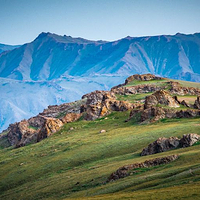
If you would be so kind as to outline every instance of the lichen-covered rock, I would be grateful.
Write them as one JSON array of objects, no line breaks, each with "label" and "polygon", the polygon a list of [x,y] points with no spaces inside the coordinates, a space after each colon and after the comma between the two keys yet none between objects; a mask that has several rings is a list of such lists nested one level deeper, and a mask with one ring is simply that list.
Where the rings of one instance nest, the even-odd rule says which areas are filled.
[{"label": "lichen-covered rock", "polygon": [[35,139],[35,130],[29,127],[29,123],[25,120],[20,121],[22,122],[15,123],[10,125],[9,128],[9,132],[7,134],[8,141],[10,144],[11,145],[18,145],[21,141],[30,142]]},{"label": "lichen-covered rock", "polygon": [[41,129],[38,131],[37,138],[37,142],[41,141],[42,139],[46,138],[56,132],[63,126],[63,122],[61,120],[53,118],[45,118],[45,122]]},{"label": "lichen-covered rock", "polygon": [[151,108],[149,107],[155,106],[159,104],[166,105],[170,107],[180,107],[178,103],[179,102],[176,102],[174,98],[170,96],[170,94],[166,91],[162,90],[158,90],[160,91],[157,91],[151,95],[146,97],[144,107],[144,109]]},{"label": "lichen-covered rock", "polygon": [[147,146],[149,147],[144,148],[142,151],[141,156],[151,155],[154,154],[158,153],[163,152],[177,148],[179,145],[180,140],[176,137],[164,138],[163,136],[162,138],[158,138],[157,140],[152,143]]},{"label": "lichen-covered rock", "polygon": [[69,103],[65,103],[60,105],[56,105],[48,106],[47,110],[46,108],[42,113],[38,114],[45,117],[57,118],[61,118],[67,114],[70,113],[79,113],[77,114],[81,113],[81,109],[82,105],[84,105],[86,103],[86,99],[83,99],[81,100]]},{"label": "lichen-covered rock", "polygon": [[180,147],[187,147],[191,146],[199,140],[200,140],[200,135],[189,133],[191,134],[184,134],[180,141]]},{"label": "lichen-covered rock", "polygon": [[120,168],[116,171],[110,175],[106,182],[108,182],[120,179],[121,178],[125,178],[123,177],[129,176],[130,169],[131,170],[141,168],[151,167],[160,165],[165,164],[167,164],[177,159],[178,159],[179,156],[177,155],[169,155],[171,156],[162,157],[149,160],[147,160],[144,162],[140,163],[136,163],[128,165],[126,165]]},{"label": "lichen-covered rock", "polygon": [[114,93],[110,92],[100,91],[96,91],[91,93],[90,93],[82,97],[83,99],[87,99],[86,102],[85,112],[84,119],[89,120],[94,120],[101,117],[108,115],[110,112],[115,111],[125,111],[130,110],[138,106],[140,104],[135,104],[124,101],[120,101],[116,100]]},{"label": "lichen-covered rock", "polygon": [[70,123],[78,120],[82,115],[82,113],[70,113],[66,114],[63,118],[62,116],[61,120],[64,124],[65,123]]},{"label": "lichen-covered rock", "polygon": [[157,140],[152,143],[150,143],[147,147],[142,150],[141,155],[142,156],[150,155],[158,153],[163,152],[174,149],[180,147],[178,148],[183,148],[191,146],[199,140],[200,140],[200,135],[189,133],[191,134],[184,134],[182,138],[180,139],[176,138],[178,137],[162,138],[158,138]]}]

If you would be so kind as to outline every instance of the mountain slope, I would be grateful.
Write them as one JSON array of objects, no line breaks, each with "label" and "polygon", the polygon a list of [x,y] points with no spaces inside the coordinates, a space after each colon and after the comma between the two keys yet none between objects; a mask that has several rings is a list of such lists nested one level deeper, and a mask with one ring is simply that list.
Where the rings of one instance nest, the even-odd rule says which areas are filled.
[{"label": "mountain slope", "polygon": [[32,42],[24,45],[10,52],[3,53],[0,57],[0,76],[6,78],[11,78],[19,80],[50,80],[58,78],[64,74],[66,75],[79,76],[87,76],[95,74],[93,73],[104,74],[118,74],[130,75],[134,73],[146,73],[148,72],[171,78],[180,78],[186,80],[199,81],[200,73],[199,67],[200,63],[200,34],[198,33],[191,35],[177,34],[173,36],[168,35],[148,37],[140,37],[136,38],[128,37],[114,42],[94,41],[90,41],[80,38],[73,38],[69,36],[60,36],[49,33],[42,33]]}]

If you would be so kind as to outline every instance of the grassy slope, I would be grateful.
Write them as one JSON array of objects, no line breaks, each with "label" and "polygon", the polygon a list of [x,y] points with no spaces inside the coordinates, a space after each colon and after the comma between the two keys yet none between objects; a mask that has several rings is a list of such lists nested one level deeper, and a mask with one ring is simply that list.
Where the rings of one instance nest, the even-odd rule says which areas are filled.
[{"label": "grassy slope", "polygon": [[[175,190],[173,186],[189,189],[188,185],[198,185],[200,180],[200,146],[198,145],[188,148],[175,150],[151,156],[140,157],[139,154],[144,146],[161,136],[182,136],[182,134],[192,132],[200,134],[199,119],[179,119],[167,120],[149,125],[141,125],[135,124],[133,120],[125,124],[124,120],[128,117],[128,112],[124,113],[113,113],[106,119],[100,119],[92,122],[80,121],[65,125],[62,130],[51,137],[42,141],[42,142],[17,149],[12,148],[0,150],[0,199],[40,199],[44,198],[51,199],[61,199],[69,197],[77,197],[99,195],[119,192],[122,197],[136,195],[138,199],[143,199],[142,195],[149,192],[153,195],[157,194],[161,188],[166,191],[170,190]],[[121,166],[132,163],[145,161],[144,160],[161,156],[174,154],[178,153],[181,157],[176,161],[167,165],[140,171],[135,175],[107,184],[102,184],[111,173]],[[195,195],[197,190],[189,190],[181,195]],[[106,133],[98,133],[102,129],[107,129]],[[72,126],[76,128],[73,131],[68,129]],[[118,193],[112,197],[118,198]],[[192,173],[188,170],[192,168]]]},{"label": "grassy slope", "polygon": [[[165,119],[159,122],[152,124],[137,124],[134,119],[126,123],[124,121],[129,117],[129,112],[115,112],[106,117],[109,119],[104,118],[89,122],[82,120],[67,124],[57,133],[39,143],[30,145],[19,149],[8,148],[0,150],[0,199],[68,199],[72,198],[89,199],[162,199],[200,199],[200,144],[191,147],[183,149],[178,149],[154,155],[142,157],[139,155],[143,148],[159,137],[181,136],[186,133],[195,133],[200,134],[200,119]],[[114,182],[103,184],[109,175],[121,166],[154,158],[178,153],[181,157],[172,163],[162,166],[138,170],[132,175]],[[118,97],[127,100],[132,101],[132,97],[136,100],[141,100],[145,95],[131,96]],[[102,129],[106,129],[107,133],[98,133]],[[74,126],[74,130],[69,129]]]}]

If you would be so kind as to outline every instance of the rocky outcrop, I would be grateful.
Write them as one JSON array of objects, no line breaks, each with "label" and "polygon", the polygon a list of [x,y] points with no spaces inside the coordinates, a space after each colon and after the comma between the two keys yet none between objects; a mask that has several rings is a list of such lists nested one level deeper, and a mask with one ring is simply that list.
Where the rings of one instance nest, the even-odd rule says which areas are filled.
[{"label": "rocky outcrop", "polygon": [[71,113],[81,113],[81,106],[86,103],[86,99],[83,99],[81,100],[69,103],[65,103],[60,105],[47,106],[49,107],[43,111],[43,112],[38,115],[41,115],[46,117],[57,118],[61,118],[65,116],[66,114]]},{"label": "rocky outcrop", "polygon": [[[199,117],[200,115],[200,111],[198,110],[191,109],[183,110],[170,109],[166,108],[158,107],[150,107],[150,108],[140,111],[140,116],[141,116],[139,120],[141,122],[147,121],[148,122],[153,122],[157,121],[161,119],[168,118],[186,118]],[[134,112],[132,112],[132,117],[130,114],[130,118],[134,117]]]},{"label": "rocky outcrop", "polygon": [[48,118],[40,116],[36,117],[35,117],[28,120],[23,120],[20,122],[13,124],[10,125],[8,130],[7,139],[11,146],[14,146],[19,147],[24,146],[28,144],[37,142],[49,136],[57,131],[61,128],[63,124],[61,120],[53,118]]},{"label": "rocky outcrop", "polygon": [[[111,174],[107,180],[107,182],[108,182],[120,179],[130,175],[130,171],[135,169],[142,168],[147,168],[160,165],[167,164],[177,159],[178,159],[179,156],[177,155],[169,155],[171,156],[162,157],[149,160],[144,161],[146,162],[132,164],[128,165],[126,165],[120,168],[115,172]],[[137,171],[138,170],[134,171],[137,172]]]},{"label": "rocky outcrop", "polygon": [[163,152],[177,148],[179,145],[180,140],[176,137],[164,138],[163,136],[162,138],[158,138],[157,140],[152,143],[147,146],[149,147],[144,148],[141,154],[141,156],[151,155],[154,154],[158,153]]},{"label": "rocky outcrop", "polygon": [[166,82],[170,85],[170,89],[169,90],[171,94],[182,95],[200,95],[200,89],[192,87],[186,87],[180,86],[182,85],[178,82],[170,81],[171,82]]},{"label": "rocky outcrop", "polygon": [[190,134],[184,134],[182,138],[180,139],[176,138],[178,137],[163,138],[159,138],[155,141],[147,146],[147,147],[142,150],[141,155],[142,156],[150,155],[158,153],[163,152],[177,148],[182,148],[191,146],[195,143],[200,139],[200,136],[196,134],[192,134],[192,133]]},{"label": "rocky outcrop", "polygon": [[86,105],[84,108],[85,112],[84,119],[89,120],[94,120],[100,117],[102,117],[109,114],[110,112],[115,111],[126,111],[135,108],[141,104],[135,104],[124,101],[120,101],[116,100],[115,94],[111,92],[101,91],[96,91],[91,93],[90,93],[82,97],[83,99],[87,99],[86,101]]},{"label": "rocky outcrop", "polygon": [[166,89],[168,87],[155,86],[157,85],[149,84],[148,85],[144,84],[146,85],[142,85],[132,86],[126,87],[112,88],[111,91],[116,94],[123,95],[128,95],[142,93],[148,93],[157,91],[162,89]]},{"label": "rocky outcrop", "polygon": [[168,92],[163,90],[158,90],[160,91],[157,91],[151,95],[146,97],[144,107],[144,109],[151,108],[149,107],[155,106],[159,104],[166,105],[170,107],[180,107],[178,103],[174,98],[172,98]]},{"label": "rocky outcrop", "polygon": [[38,132],[37,137],[37,142],[41,141],[43,139],[48,137],[59,130],[63,125],[62,121],[58,119],[52,118],[45,118],[45,122],[44,124]]},{"label": "rocky outcrop", "polygon": [[65,123],[70,123],[78,120],[82,115],[82,113],[70,113],[66,114],[63,118],[62,116],[61,120],[64,124]]},{"label": "rocky outcrop", "polygon": [[10,125],[8,129],[10,131],[7,134],[7,138],[10,145],[14,145],[18,146],[18,144],[20,145],[21,140],[22,142],[27,144],[31,142],[32,141],[36,140],[36,137],[35,130],[31,128],[28,122],[29,121],[23,120],[21,122],[15,123]]},{"label": "rocky outcrop", "polygon": [[191,146],[199,140],[200,140],[200,135],[194,134],[184,134],[182,138],[180,140],[180,147],[187,147]]}]

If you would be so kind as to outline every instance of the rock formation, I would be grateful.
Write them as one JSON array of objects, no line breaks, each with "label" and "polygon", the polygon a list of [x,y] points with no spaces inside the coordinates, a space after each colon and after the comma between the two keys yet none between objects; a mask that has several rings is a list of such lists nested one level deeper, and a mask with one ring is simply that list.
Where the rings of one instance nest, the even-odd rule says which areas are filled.
[{"label": "rock formation", "polygon": [[115,94],[111,92],[101,91],[96,91],[91,93],[90,93],[83,96],[82,99],[87,99],[86,102],[85,109],[84,107],[85,113],[85,114],[84,118],[87,120],[94,120],[100,117],[102,117],[108,114],[112,111],[125,111],[130,110],[139,106],[141,105],[139,104],[135,104],[124,101],[120,101],[116,100]]},{"label": "rock formation", "polygon": [[178,137],[163,138],[159,138],[155,141],[147,146],[147,147],[142,150],[141,155],[142,156],[150,155],[158,153],[163,152],[177,148],[182,148],[191,146],[195,143],[200,139],[200,136],[196,134],[192,134],[192,133],[190,134],[184,134],[182,138],[180,139],[176,138]]},{"label": "rock formation", "polygon": [[200,140],[200,135],[194,134],[184,134],[182,138],[180,140],[180,147],[184,147],[182,148],[186,147],[190,147],[191,146],[199,140]]},{"label": "rock formation", "polygon": [[180,106],[176,100],[170,96],[170,94],[166,91],[162,90],[158,90],[160,91],[157,91],[151,95],[146,97],[144,107],[144,109],[151,108],[153,106],[155,106],[159,104],[165,105],[167,106],[177,108],[175,107],[180,107]]},{"label": "rock formation", "polygon": [[169,155],[171,156],[162,157],[149,160],[144,161],[146,162],[132,164],[128,165],[126,165],[120,168],[115,172],[111,174],[107,180],[107,182],[108,182],[120,179],[121,178],[125,178],[123,177],[129,176],[130,169],[131,170],[132,170],[140,168],[146,168],[160,165],[165,164],[167,164],[177,159],[178,159],[178,155]]},{"label": "rock formation", "polygon": [[158,153],[163,152],[177,148],[179,145],[180,140],[176,137],[164,138],[163,136],[162,138],[158,138],[157,140],[152,143],[147,146],[149,147],[144,148],[141,154],[141,156],[151,155],[154,154]]}]

